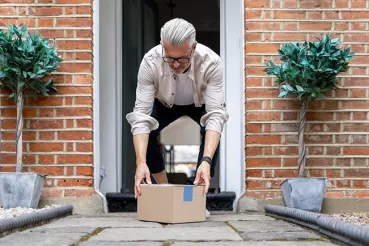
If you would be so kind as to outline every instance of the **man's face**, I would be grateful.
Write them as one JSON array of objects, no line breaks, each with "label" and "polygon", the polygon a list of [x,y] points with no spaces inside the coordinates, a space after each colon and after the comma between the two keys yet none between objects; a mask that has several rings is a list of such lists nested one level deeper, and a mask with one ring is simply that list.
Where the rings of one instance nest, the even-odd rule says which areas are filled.
[{"label": "man's face", "polygon": [[193,50],[194,46],[192,49],[187,41],[177,46],[174,46],[168,42],[164,41],[163,40],[162,44],[164,48],[163,51],[163,58],[167,63],[170,67],[174,73],[179,74],[183,73],[190,65],[190,60]]}]

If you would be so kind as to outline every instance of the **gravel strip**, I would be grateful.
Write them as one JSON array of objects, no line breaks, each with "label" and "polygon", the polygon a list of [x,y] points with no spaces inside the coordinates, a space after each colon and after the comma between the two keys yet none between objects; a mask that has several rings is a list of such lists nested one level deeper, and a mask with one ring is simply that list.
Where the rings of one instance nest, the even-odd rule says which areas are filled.
[{"label": "gravel strip", "polygon": [[337,219],[354,224],[362,226],[369,227],[369,212],[356,212],[352,213],[345,213],[329,214],[327,215],[333,218]]},{"label": "gravel strip", "polygon": [[20,207],[7,209],[0,207],[0,219],[3,219],[16,217],[23,214],[31,213],[47,209],[56,208],[62,206],[60,205],[46,205],[45,207],[37,209],[29,208],[24,208]]}]

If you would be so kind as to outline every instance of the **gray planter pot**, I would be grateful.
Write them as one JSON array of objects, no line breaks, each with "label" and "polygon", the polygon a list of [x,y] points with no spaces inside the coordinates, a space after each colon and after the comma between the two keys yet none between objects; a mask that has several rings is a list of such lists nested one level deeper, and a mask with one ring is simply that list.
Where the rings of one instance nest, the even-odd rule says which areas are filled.
[{"label": "gray planter pot", "polygon": [[26,172],[22,173],[18,172],[0,172],[0,200],[2,204],[5,209],[18,207],[33,208],[37,208],[40,198],[44,182],[45,175],[41,175],[33,172]]},{"label": "gray planter pot", "polygon": [[292,208],[296,208],[312,212],[320,213],[324,197],[326,186],[327,179],[323,178],[291,178],[286,180],[282,182],[281,187],[283,198],[286,206]]}]

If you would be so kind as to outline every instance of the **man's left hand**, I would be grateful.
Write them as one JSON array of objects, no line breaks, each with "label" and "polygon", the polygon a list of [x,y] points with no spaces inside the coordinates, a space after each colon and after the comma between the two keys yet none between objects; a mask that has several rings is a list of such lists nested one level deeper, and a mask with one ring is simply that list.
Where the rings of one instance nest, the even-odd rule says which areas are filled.
[{"label": "man's left hand", "polygon": [[196,173],[196,177],[194,183],[196,185],[200,185],[205,184],[205,194],[208,192],[210,184],[210,165],[209,163],[204,161],[205,162],[202,162],[198,169]]}]

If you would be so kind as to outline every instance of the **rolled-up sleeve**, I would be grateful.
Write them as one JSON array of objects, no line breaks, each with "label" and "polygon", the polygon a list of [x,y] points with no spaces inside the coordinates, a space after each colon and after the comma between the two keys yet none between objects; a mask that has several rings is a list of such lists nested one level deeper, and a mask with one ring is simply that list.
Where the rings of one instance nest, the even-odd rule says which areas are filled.
[{"label": "rolled-up sleeve", "polygon": [[138,80],[136,92],[136,97],[135,106],[132,112],[127,114],[126,118],[128,122],[131,126],[131,131],[133,135],[150,133],[153,130],[157,129],[159,125],[158,124],[157,120],[150,116],[152,111],[153,101],[154,103],[155,89],[153,72],[146,59],[144,58],[141,63],[139,69],[137,78]]},{"label": "rolled-up sleeve", "polygon": [[221,134],[223,130],[225,123],[229,120],[229,115],[225,109],[225,95],[223,77],[223,70],[221,60],[217,59],[211,63],[208,67],[206,73],[207,85],[205,91],[205,108],[207,113],[200,119],[200,124],[205,127],[205,130],[213,130]]}]

